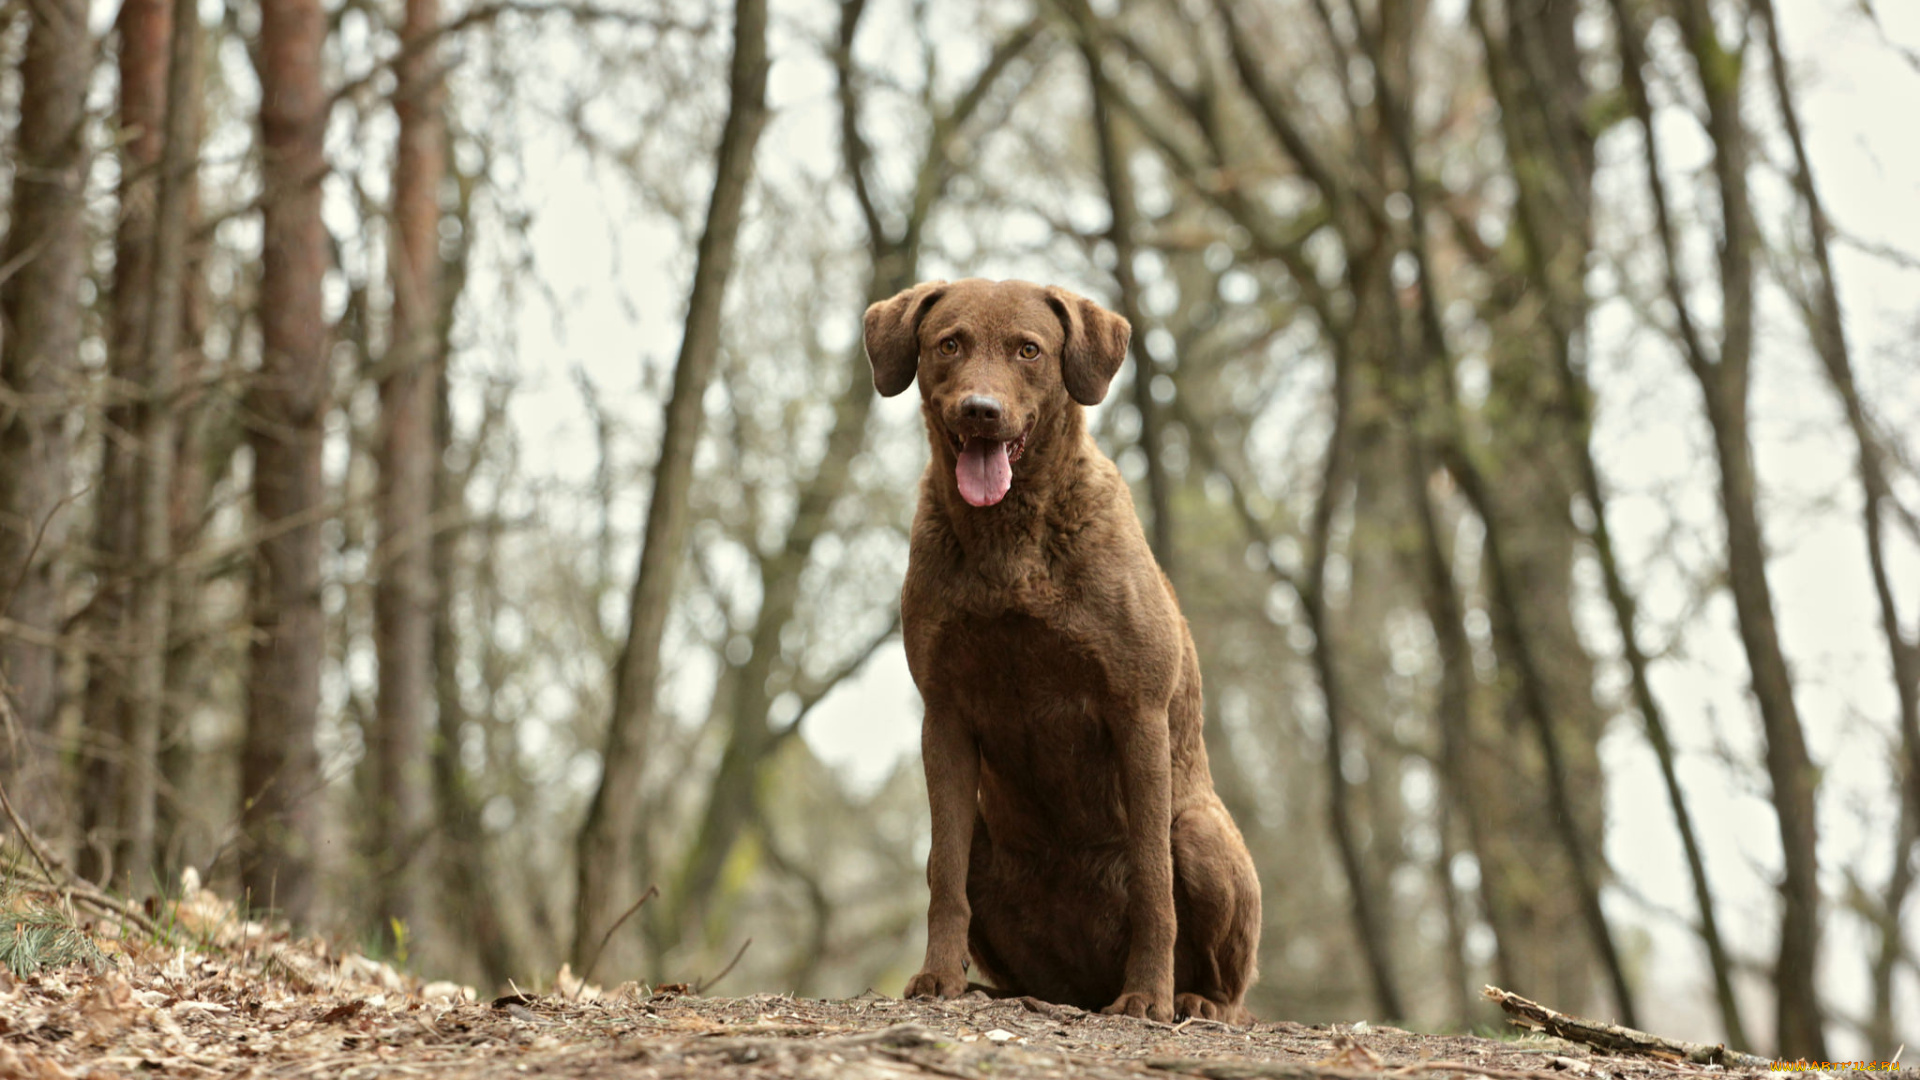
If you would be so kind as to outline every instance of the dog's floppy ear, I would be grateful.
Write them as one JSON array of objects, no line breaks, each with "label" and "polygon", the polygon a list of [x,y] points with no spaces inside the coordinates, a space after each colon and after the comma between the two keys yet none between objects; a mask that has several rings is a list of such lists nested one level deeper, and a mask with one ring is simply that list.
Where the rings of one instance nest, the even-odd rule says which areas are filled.
[{"label": "dog's floppy ear", "polygon": [[894,396],[906,390],[915,378],[919,353],[918,331],[921,320],[932,305],[944,292],[946,281],[935,280],[915,285],[885,300],[871,304],[864,314],[864,341],[876,388],[882,396]]},{"label": "dog's floppy ear", "polygon": [[1047,301],[1061,321],[1065,334],[1062,362],[1063,381],[1072,399],[1085,406],[1095,405],[1104,399],[1111,381],[1124,360],[1131,337],[1131,327],[1126,319],[1085,298],[1056,287],[1048,287]]}]

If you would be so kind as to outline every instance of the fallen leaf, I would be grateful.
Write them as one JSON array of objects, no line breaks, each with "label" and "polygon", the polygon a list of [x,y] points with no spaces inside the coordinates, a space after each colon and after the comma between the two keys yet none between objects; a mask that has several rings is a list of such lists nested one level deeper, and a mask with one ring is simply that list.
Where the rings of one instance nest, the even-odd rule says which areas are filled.
[{"label": "fallen leaf", "polygon": [[8,1044],[0,1043],[0,1075],[23,1078],[23,1080],[70,1080],[75,1075],[53,1060],[30,1049],[23,1048],[17,1049]]}]

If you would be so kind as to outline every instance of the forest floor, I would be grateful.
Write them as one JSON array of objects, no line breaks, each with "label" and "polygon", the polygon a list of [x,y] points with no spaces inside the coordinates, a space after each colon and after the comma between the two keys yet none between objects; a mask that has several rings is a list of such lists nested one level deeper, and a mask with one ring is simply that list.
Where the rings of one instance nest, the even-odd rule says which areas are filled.
[{"label": "forest floor", "polygon": [[[465,986],[423,982],[380,962],[252,922],[190,880],[158,919],[78,887],[61,893],[57,907],[0,891],[0,1080],[134,1076],[279,1078],[593,1076],[625,1078],[803,1078],[1017,1080],[1062,1077],[1329,1080],[1635,1080],[1783,1076],[1751,1058],[1746,1069],[1695,1063],[1676,1054],[1620,1055],[1537,1033],[1509,1040],[1412,1033],[1384,1026],[1262,1022],[1245,1029],[1199,1020],[1170,1024],[1108,1016],[1026,999],[905,1001],[872,994],[838,1002],[766,994],[735,998],[699,996],[683,986],[600,990],[561,970],[548,992],[480,1000]],[[76,899],[120,921],[84,922]],[[1920,1070],[1872,1073],[1872,1080],[1920,1080]],[[1552,1026],[1571,1019],[1524,1001]]]},{"label": "forest floor", "polygon": [[140,1075],[286,1078],[592,1076],[647,1078],[944,1078],[1014,1080],[1061,1077],[1353,1080],[1433,1076],[1438,1080],[1642,1080],[1769,1075],[1764,1071],[1610,1055],[1537,1034],[1514,1041],[1416,1034],[1385,1027],[1260,1023],[1242,1030],[1207,1021],[1166,1024],[1096,1014],[1027,1000],[904,1001],[875,995],[832,1002],[771,995],[725,998],[627,988],[598,996],[574,983],[574,994],[513,995],[484,1003],[447,984],[408,987],[390,968],[354,956],[334,962],[281,942],[234,955],[178,950],[165,959],[121,960],[108,968],[68,967],[21,977],[0,973],[0,1077],[44,1079]]}]

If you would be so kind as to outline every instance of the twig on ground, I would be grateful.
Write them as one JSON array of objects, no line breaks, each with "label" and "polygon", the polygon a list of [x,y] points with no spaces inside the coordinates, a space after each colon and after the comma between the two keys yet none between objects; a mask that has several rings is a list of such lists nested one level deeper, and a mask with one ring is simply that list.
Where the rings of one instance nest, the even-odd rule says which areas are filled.
[{"label": "twig on ground", "polygon": [[694,996],[700,996],[730,973],[742,957],[752,942],[752,937],[745,940],[729,962],[719,973],[709,979],[704,979],[696,982],[693,991]]},{"label": "twig on ground", "polygon": [[0,784],[0,804],[30,853],[46,875],[50,883],[60,881],[49,861],[49,856],[43,850],[36,835],[18,814],[6,793],[4,784]]},{"label": "twig on ground", "polygon": [[1214,1027],[1228,1031],[1239,1030],[1233,1025],[1223,1021],[1207,1018],[1190,1016],[1173,1026],[1176,1033],[1181,1032],[1190,1026],[1199,1025]]},{"label": "twig on ground", "polygon": [[607,945],[615,932],[650,899],[660,894],[656,885],[650,884],[637,901],[626,910],[608,929],[600,941],[591,959],[580,976],[580,981],[584,984],[589,982],[601,959],[605,954]]},{"label": "twig on ground", "polygon": [[47,879],[47,887],[72,899],[81,901],[107,914],[123,919],[149,934],[156,933],[153,922],[134,905],[118,900],[74,875],[59,856],[46,848],[31,827],[20,815],[7,796],[4,785],[0,785],[0,806]]},{"label": "twig on ground", "polygon": [[1669,1060],[1747,1068],[1764,1068],[1771,1064],[1770,1059],[1730,1049],[1721,1044],[1702,1044],[1671,1040],[1629,1028],[1561,1013],[1520,996],[1493,986],[1484,986],[1482,995],[1500,1005],[1516,1025],[1613,1053],[1624,1053]]}]

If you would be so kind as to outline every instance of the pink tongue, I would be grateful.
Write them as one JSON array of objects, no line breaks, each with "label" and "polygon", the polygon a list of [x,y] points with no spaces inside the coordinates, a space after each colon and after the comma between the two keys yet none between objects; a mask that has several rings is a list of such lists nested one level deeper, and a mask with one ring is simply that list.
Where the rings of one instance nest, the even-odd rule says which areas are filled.
[{"label": "pink tongue", "polygon": [[957,462],[956,475],[960,493],[969,504],[980,507],[996,504],[1005,496],[1011,485],[1011,472],[1007,443],[971,437],[966,441]]}]

